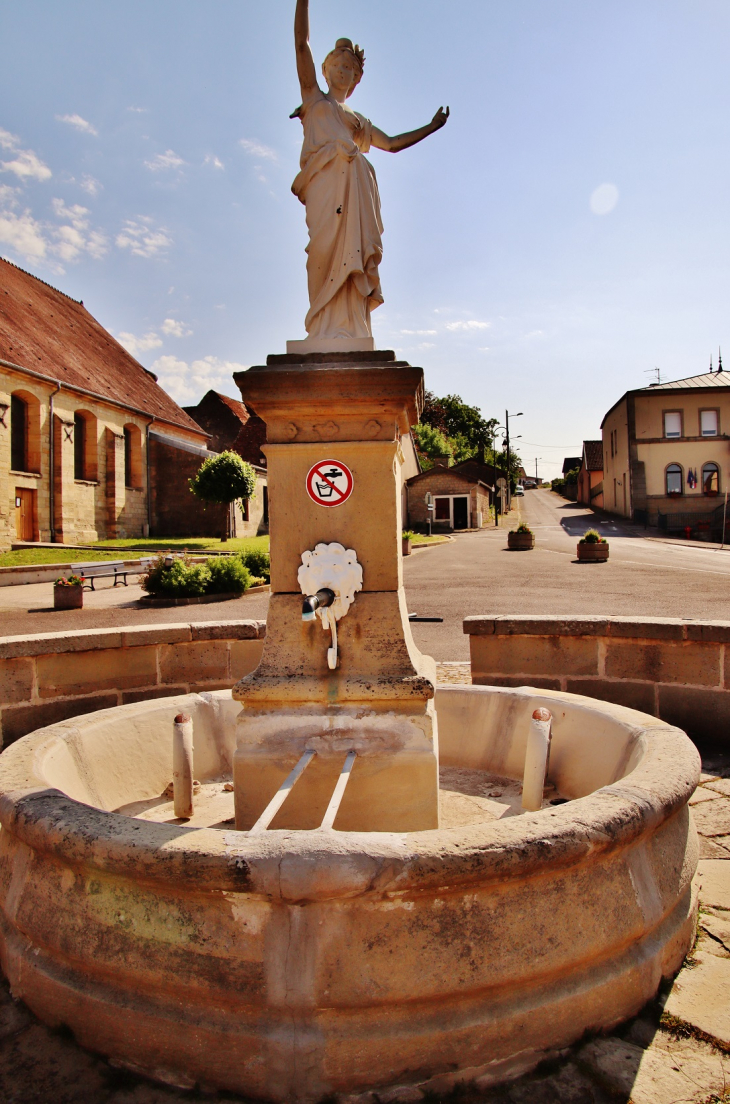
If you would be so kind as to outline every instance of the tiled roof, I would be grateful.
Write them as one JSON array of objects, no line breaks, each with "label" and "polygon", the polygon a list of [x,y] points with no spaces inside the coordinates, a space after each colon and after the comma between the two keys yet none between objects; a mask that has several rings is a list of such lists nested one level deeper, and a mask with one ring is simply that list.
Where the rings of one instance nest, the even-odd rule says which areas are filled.
[{"label": "tiled roof", "polygon": [[603,471],[603,449],[602,440],[588,440],[583,442],[583,456],[585,463],[586,470],[591,471]]},{"label": "tiled roof", "polygon": [[580,466],[582,462],[582,456],[577,457],[565,457],[563,461],[562,469],[562,473],[564,476],[568,472]]},{"label": "tiled roof", "polygon": [[0,359],[49,377],[71,388],[78,387],[114,403],[118,403],[144,412],[161,422],[182,427],[201,435],[201,444],[205,443],[201,429],[156,382],[154,375],[137,362],[89,313],[82,304],[0,257]]},{"label": "tiled roof", "polygon": [[722,371],[707,373],[679,380],[650,385],[644,388],[637,389],[641,392],[647,392],[699,388],[711,388],[730,387],[730,374]]}]

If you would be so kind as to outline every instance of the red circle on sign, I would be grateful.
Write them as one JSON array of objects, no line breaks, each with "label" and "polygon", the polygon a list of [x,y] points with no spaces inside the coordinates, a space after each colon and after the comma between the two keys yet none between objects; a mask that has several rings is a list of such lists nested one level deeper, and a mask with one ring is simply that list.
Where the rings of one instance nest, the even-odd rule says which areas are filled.
[{"label": "red circle on sign", "polygon": [[345,502],[351,494],[355,483],[350,469],[341,462],[331,459],[327,459],[316,463],[310,469],[306,478],[306,487],[308,495],[316,504],[327,507],[338,506]]}]

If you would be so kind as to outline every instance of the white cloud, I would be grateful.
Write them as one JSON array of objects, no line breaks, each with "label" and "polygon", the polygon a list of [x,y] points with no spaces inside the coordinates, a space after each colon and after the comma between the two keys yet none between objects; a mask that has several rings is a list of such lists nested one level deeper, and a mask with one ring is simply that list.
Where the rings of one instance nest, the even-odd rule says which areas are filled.
[{"label": "white cloud", "polygon": [[152,219],[140,215],[137,219],[126,221],[124,226],[115,239],[118,247],[123,249],[128,247],[133,255],[148,258],[159,255],[172,245],[172,240],[165,228],[155,228]]},{"label": "white cloud", "polygon": [[55,241],[51,248],[53,253],[66,263],[77,261],[83,253],[88,253],[93,259],[101,259],[108,251],[108,240],[102,230],[93,230],[89,229],[88,209],[78,204],[67,206],[62,199],[54,198],[51,203],[56,217],[67,224],[52,229],[51,234]]},{"label": "white cloud", "polygon": [[426,351],[435,347],[435,343],[423,342],[416,347],[421,351]]},{"label": "white cloud", "polygon": [[435,335],[438,331],[431,329],[419,330],[403,329],[399,332],[406,335],[425,335],[423,336]]},{"label": "white cloud", "polygon": [[162,325],[162,332],[167,336],[171,336],[179,338],[187,337],[192,335],[193,331],[187,328],[183,322],[170,318],[166,318]]},{"label": "white cloud", "polygon": [[74,127],[75,129],[93,136],[98,136],[98,131],[86,120],[78,114],[71,114],[69,115],[56,115],[56,120],[63,122]]},{"label": "white cloud", "polygon": [[246,370],[248,366],[236,362],[224,361],[214,356],[210,356],[188,363],[170,355],[163,355],[152,364],[151,369],[158,377],[159,384],[180,404],[190,404],[199,400],[205,392],[211,389],[230,393],[234,391],[234,386],[231,378],[233,373]]},{"label": "white cloud", "polygon": [[52,175],[51,171],[38,157],[32,150],[23,150],[18,148],[19,139],[5,130],[0,130],[0,146],[4,149],[15,152],[14,160],[0,162],[0,171],[12,172],[21,179],[33,178],[42,181],[49,179]]},{"label": "white cloud", "polygon": [[117,340],[123,345],[132,356],[138,359],[140,354],[155,348],[159,348],[163,343],[159,336],[153,332],[149,332],[141,337],[137,337],[131,333],[127,332],[120,332],[117,336]]},{"label": "white cloud", "polygon": [[156,155],[151,161],[144,161],[145,166],[153,172],[165,171],[171,169],[176,169],[185,164],[184,160],[172,150],[168,149],[165,153]]},{"label": "white cloud", "polygon": [[126,109],[130,112],[135,113],[148,113],[149,109],[143,107],[130,106]]},{"label": "white cloud", "polygon": [[605,215],[611,212],[615,208],[619,198],[619,193],[618,189],[614,184],[608,183],[604,183],[597,187],[592,193],[590,199],[590,208],[593,213],[599,215]]},{"label": "white cloud", "polygon": [[453,332],[462,331],[476,331],[488,329],[492,323],[474,320],[461,321],[451,322],[446,324],[446,329]]},{"label": "white cloud", "polygon": [[225,168],[224,164],[217,156],[208,154],[205,158],[203,163],[206,165],[210,165],[215,168],[220,170],[224,170]]},{"label": "white cloud", "polygon": [[28,209],[19,215],[9,210],[0,210],[0,242],[9,246],[26,260],[41,260],[46,256],[48,244],[44,236],[41,224],[36,221]]},{"label": "white cloud", "polygon": [[267,146],[260,142],[244,138],[241,138],[239,143],[245,151],[254,157],[261,158],[274,161],[279,160],[277,154],[272,148]]},{"label": "white cloud", "polygon": [[94,177],[87,174],[82,177],[80,183],[80,187],[91,196],[95,198],[103,188],[103,185]]}]

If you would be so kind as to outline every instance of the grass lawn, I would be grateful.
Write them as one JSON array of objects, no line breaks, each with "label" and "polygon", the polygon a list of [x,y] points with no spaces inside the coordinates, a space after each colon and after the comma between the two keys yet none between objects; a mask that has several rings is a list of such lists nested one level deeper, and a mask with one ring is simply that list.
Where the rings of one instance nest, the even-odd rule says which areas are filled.
[{"label": "grass lawn", "polygon": [[141,555],[162,551],[187,549],[192,552],[237,552],[247,549],[263,549],[268,551],[269,536],[233,539],[224,543],[215,538],[198,538],[158,540],[154,539],[146,540],[142,538],[100,542],[100,547],[67,549],[60,545],[56,548],[27,548],[0,554],[0,567],[20,566],[57,563],[62,564],[138,558],[137,553]]},{"label": "grass lawn", "polygon": [[442,543],[450,539],[448,536],[441,534],[434,534],[430,536],[426,534],[416,534],[412,540],[412,544],[417,545],[425,544]]}]

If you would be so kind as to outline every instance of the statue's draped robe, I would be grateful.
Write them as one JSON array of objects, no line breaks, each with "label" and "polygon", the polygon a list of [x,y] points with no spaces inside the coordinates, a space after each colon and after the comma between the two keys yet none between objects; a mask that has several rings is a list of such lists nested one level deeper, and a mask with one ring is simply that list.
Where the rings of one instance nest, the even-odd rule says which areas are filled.
[{"label": "statue's draped robe", "polygon": [[369,120],[331,99],[317,87],[304,101],[300,113],[304,134],[300,171],[291,188],[305,206],[309,238],[307,265],[310,307],[304,324],[311,337],[371,337],[370,312],[383,302],[378,269],[382,254],[380,199],[374,170],[363,154],[370,149],[372,128]]}]

